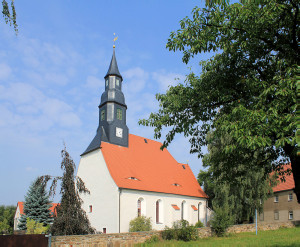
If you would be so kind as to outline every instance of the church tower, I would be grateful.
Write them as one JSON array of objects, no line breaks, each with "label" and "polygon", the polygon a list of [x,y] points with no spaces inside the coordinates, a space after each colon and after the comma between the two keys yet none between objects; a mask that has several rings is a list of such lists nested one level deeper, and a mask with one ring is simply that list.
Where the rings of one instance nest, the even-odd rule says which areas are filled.
[{"label": "church tower", "polygon": [[127,106],[125,103],[125,99],[124,95],[122,91],[122,87],[123,79],[119,71],[116,59],[115,52],[115,45],[113,48],[113,53],[109,68],[107,73],[104,78],[105,80],[105,90],[102,95],[100,105],[98,106],[99,110],[99,125],[97,129],[96,135],[88,147],[82,155],[83,155],[99,148],[100,148],[101,142],[102,141],[121,146],[128,147],[128,138],[129,130],[126,124],[126,114]]}]

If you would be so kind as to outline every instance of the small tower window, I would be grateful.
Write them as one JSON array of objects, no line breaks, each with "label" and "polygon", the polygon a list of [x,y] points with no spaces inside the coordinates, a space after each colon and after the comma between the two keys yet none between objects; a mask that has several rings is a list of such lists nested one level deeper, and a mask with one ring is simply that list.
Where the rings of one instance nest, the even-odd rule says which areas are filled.
[{"label": "small tower window", "polygon": [[105,83],[107,88],[108,86],[108,79],[107,78]]},{"label": "small tower window", "polygon": [[120,81],[117,77],[116,82],[116,86],[119,87],[120,85]]},{"label": "small tower window", "polygon": [[117,111],[117,119],[122,120],[122,109],[118,108]]},{"label": "small tower window", "polygon": [[102,110],[101,113],[101,120],[105,120],[105,110]]}]

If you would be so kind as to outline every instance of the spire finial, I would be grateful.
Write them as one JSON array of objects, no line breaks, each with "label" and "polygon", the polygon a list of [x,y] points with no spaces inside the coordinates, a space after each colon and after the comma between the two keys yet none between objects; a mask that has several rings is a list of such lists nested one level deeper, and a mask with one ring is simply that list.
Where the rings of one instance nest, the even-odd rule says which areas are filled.
[{"label": "spire finial", "polygon": [[[113,48],[115,48],[115,42],[118,38],[118,36],[116,36],[115,38],[114,36],[113,43],[114,41]],[[115,37],[115,32],[114,35]]]}]

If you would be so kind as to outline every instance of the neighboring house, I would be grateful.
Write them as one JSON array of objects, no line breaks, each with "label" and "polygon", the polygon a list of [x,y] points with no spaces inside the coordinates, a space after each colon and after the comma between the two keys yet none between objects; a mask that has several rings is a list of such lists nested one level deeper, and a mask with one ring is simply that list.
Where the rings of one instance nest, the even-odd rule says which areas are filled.
[{"label": "neighboring house", "polygon": [[[18,202],[17,205],[16,212],[14,218],[14,231],[19,230],[18,227],[19,221],[21,217],[22,214],[24,214],[24,202]],[[56,208],[58,204],[59,203],[51,203],[52,205],[50,209],[51,213],[54,215],[56,215]]]},{"label": "neighboring house", "polygon": [[[274,193],[273,196],[269,198],[265,201],[263,209],[263,213],[260,214],[259,221],[264,222],[275,222],[296,221],[300,221],[300,205],[297,201],[296,195],[293,191],[295,186],[294,181],[293,174],[292,174],[288,176],[287,175],[285,183],[280,181],[278,185],[272,188]],[[291,165],[286,165],[285,169],[291,168]]]},{"label": "neighboring house", "polygon": [[188,164],[178,163],[166,149],[161,150],[162,143],[150,139],[130,134],[126,122],[126,112],[127,108],[122,90],[123,79],[118,69],[114,48],[109,69],[105,77],[105,90],[102,95],[99,107],[99,124],[96,135],[81,157],[77,174],[85,183],[86,187],[90,190],[90,194],[82,195],[83,203],[82,207],[86,211],[92,226],[98,231],[106,233],[129,232],[129,222],[137,216],[144,215],[151,218],[153,229],[160,230],[177,220],[186,219],[193,225],[200,220],[205,224],[207,220],[207,196],[200,187]]}]

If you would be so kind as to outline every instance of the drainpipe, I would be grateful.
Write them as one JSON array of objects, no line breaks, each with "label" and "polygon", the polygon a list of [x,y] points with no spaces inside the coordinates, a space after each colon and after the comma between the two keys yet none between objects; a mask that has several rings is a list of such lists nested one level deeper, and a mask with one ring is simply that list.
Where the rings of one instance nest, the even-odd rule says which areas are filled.
[{"label": "drainpipe", "polygon": [[122,190],[123,189],[119,188],[119,234],[120,232],[120,225],[121,219],[120,221],[121,213],[121,202],[120,198],[121,196]]},{"label": "drainpipe", "polygon": [[51,247],[51,233],[47,234],[49,235],[45,235],[45,237],[48,237],[48,247]]},{"label": "drainpipe", "polygon": [[207,216],[208,206],[208,201],[206,198],[206,203],[205,208],[206,206],[205,210],[206,214],[205,212],[205,225],[207,228],[207,220],[208,214]]}]

